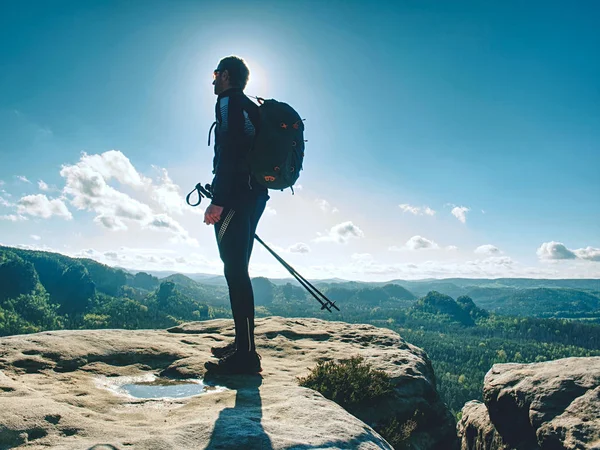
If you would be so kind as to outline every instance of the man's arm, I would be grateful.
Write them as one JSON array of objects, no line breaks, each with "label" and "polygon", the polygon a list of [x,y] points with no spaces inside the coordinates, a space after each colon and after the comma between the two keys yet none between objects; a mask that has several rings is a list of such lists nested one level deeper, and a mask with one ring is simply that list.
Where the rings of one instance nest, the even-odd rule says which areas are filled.
[{"label": "man's arm", "polygon": [[[249,142],[244,130],[245,118],[243,110],[243,101],[244,97],[240,95],[234,95],[226,97],[227,101],[221,111],[223,129],[220,135],[220,155],[213,182],[213,195],[212,204],[222,206],[232,204],[235,178],[235,172],[240,169],[240,162],[245,160],[248,149]],[[221,102],[226,99],[224,97]]]}]

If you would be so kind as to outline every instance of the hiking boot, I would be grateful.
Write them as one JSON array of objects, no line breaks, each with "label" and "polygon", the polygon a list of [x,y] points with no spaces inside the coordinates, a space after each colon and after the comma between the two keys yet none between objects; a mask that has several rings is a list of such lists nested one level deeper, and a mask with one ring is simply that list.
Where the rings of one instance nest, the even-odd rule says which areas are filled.
[{"label": "hiking boot", "polygon": [[215,374],[229,375],[230,374],[256,374],[262,371],[260,362],[261,358],[257,352],[246,352],[234,351],[221,359],[216,363],[209,361],[205,363],[205,367],[210,373]]},{"label": "hiking boot", "polygon": [[212,347],[210,348],[212,354],[216,357],[220,359],[235,351],[236,348],[235,341],[224,346]]}]

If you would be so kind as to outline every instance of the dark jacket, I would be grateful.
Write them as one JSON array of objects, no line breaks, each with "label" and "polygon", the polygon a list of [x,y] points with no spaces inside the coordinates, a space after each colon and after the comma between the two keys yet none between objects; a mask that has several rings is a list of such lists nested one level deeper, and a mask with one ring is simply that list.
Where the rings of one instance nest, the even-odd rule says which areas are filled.
[{"label": "dark jacket", "polygon": [[221,93],[218,97],[215,109],[216,120],[213,168],[214,179],[212,183],[213,195],[212,203],[219,206],[230,207],[237,207],[252,194],[266,193],[267,188],[259,185],[251,175],[248,162],[248,154],[252,147],[259,123],[259,115],[258,106],[253,102],[238,88],[233,88]]}]

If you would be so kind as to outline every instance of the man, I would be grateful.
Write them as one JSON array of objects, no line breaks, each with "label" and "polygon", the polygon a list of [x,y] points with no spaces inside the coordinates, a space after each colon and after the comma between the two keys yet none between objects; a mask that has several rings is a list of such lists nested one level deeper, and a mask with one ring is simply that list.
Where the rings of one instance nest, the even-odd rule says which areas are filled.
[{"label": "man", "polygon": [[235,341],[223,347],[215,347],[210,350],[219,359],[219,363],[207,362],[205,367],[213,373],[232,374],[253,374],[261,371],[260,357],[256,351],[254,340],[254,297],[248,269],[256,229],[269,197],[266,188],[260,185],[250,173],[248,158],[259,123],[259,107],[243,94],[249,77],[249,70],[243,59],[233,56],[221,60],[214,74],[214,92],[217,97],[215,139],[213,166],[214,178],[212,184],[213,198],[205,213],[204,222],[208,225],[214,225],[219,254],[224,264],[224,274],[227,281],[235,329]]}]

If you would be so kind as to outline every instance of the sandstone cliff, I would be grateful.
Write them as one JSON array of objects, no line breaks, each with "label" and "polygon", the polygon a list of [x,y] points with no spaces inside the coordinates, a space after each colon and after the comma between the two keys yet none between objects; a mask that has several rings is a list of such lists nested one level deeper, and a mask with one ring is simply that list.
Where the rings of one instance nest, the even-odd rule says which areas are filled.
[{"label": "sandstone cliff", "polygon": [[[141,399],[106,389],[114,381],[128,377],[131,382],[152,375],[175,378],[202,378],[210,346],[233,338],[232,320],[217,320],[190,323],[167,330],[105,330],[59,331],[0,338],[0,449],[74,449],[236,449],[391,449],[390,445],[372,428],[394,416],[406,421],[418,412],[418,424],[409,441],[415,450],[452,449],[457,444],[452,417],[437,395],[431,363],[423,351],[407,343],[392,331],[371,326],[307,319],[287,319],[275,317],[256,320],[256,343],[262,357],[263,371],[260,377],[223,377],[215,382],[226,388],[183,399]],[[353,355],[362,355],[369,363],[391,375],[396,387],[394,394],[354,416],[316,392],[299,386],[295,377],[305,375],[319,361],[346,358]]]},{"label": "sandstone cliff", "polygon": [[467,403],[463,409],[463,415],[457,427],[463,450],[549,450],[600,449],[600,357],[569,358],[534,364],[495,364],[485,377],[483,395],[485,403],[474,401]]}]

